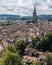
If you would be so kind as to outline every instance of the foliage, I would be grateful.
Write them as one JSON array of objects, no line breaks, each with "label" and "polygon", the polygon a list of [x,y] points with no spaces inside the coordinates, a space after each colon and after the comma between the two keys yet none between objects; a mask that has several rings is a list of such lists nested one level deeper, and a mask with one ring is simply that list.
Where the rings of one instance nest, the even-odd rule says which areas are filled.
[{"label": "foliage", "polygon": [[21,59],[19,55],[14,53],[8,53],[7,55],[2,57],[1,59],[0,57],[0,65],[22,65]]},{"label": "foliage", "polygon": [[47,37],[42,37],[40,40],[40,49],[42,49],[42,51],[46,51],[49,50],[49,44],[50,46],[49,42],[49,38]]},{"label": "foliage", "polygon": [[39,39],[39,37],[37,37],[33,38],[32,43],[33,46],[37,48],[36,49],[40,50],[41,51],[52,51],[52,32],[48,32],[50,33],[45,33],[44,36]]},{"label": "foliage", "polygon": [[12,53],[16,53],[17,51],[13,45],[9,45],[5,47],[4,52],[6,53],[8,51]]},{"label": "foliage", "polygon": [[34,60],[30,65],[39,65],[38,60]]},{"label": "foliage", "polygon": [[37,42],[40,40],[38,36],[35,36],[32,40],[32,46],[35,47]]},{"label": "foliage", "polygon": [[22,61],[21,63],[22,60],[21,57],[17,51],[14,46],[10,45],[9,45],[4,49],[3,54],[1,59],[0,57],[0,65],[22,65]]},{"label": "foliage", "polygon": [[45,60],[44,65],[52,65],[52,54],[48,54],[50,55],[47,55]]},{"label": "foliage", "polygon": [[34,52],[32,55],[32,56],[37,57],[39,56],[39,53],[38,52]]},{"label": "foliage", "polygon": [[26,46],[24,42],[25,41],[17,41],[16,43],[16,47],[17,51],[19,51],[21,55],[23,55],[25,50]]},{"label": "foliage", "polygon": [[6,46],[3,52],[3,56],[5,56],[9,53],[17,53],[18,55],[18,53],[14,46],[10,45],[9,45],[7,46]]}]

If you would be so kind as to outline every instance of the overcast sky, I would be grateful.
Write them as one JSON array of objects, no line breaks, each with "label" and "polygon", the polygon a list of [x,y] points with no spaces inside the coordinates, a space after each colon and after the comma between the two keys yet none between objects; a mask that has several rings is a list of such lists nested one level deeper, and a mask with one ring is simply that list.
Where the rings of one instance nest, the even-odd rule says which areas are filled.
[{"label": "overcast sky", "polygon": [[0,14],[10,14],[17,15],[28,16],[32,16],[32,11],[33,13],[34,6],[36,6],[37,14],[38,15],[47,14],[52,15],[52,0],[0,0]]}]

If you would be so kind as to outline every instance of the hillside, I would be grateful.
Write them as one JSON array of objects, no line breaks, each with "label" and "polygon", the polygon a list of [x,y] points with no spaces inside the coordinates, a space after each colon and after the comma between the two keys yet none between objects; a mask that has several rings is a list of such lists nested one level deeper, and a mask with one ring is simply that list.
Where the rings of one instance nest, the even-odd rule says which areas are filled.
[{"label": "hillside", "polygon": [[[32,16],[26,16],[14,15],[4,14],[0,14],[0,21],[1,19],[12,20],[32,20]],[[48,20],[48,19],[52,20],[52,15],[37,15],[37,19],[40,20]]]}]

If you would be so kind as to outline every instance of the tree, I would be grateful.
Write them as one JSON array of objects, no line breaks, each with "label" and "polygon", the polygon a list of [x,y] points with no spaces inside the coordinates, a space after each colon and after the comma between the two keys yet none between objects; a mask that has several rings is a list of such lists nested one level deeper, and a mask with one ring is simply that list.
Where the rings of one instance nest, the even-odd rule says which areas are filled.
[{"label": "tree", "polygon": [[37,41],[36,46],[37,49],[43,51],[52,51],[52,33],[48,33],[44,34],[44,35],[41,39],[40,37],[40,41]]},{"label": "tree", "polygon": [[19,54],[15,47],[13,45],[9,45],[5,47],[3,52],[3,56],[9,55],[7,54],[9,53],[15,53]]},{"label": "tree", "polygon": [[8,53],[7,55],[2,57],[1,59],[0,57],[0,65],[23,65],[21,61],[21,59],[19,55],[14,53]]},{"label": "tree", "polygon": [[22,61],[21,57],[18,52],[15,48],[16,47],[11,46],[13,45],[9,45],[5,48],[4,49],[3,54],[1,58],[0,59],[0,65],[22,65]]},{"label": "tree", "polygon": [[24,42],[25,41],[18,41],[16,42],[16,46],[17,52],[18,50],[20,54],[23,55],[25,50],[26,46]]},{"label": "tree", "polygon": [[12,45],[9,45],[5,47],[4,52],[6,53],[8,51],[12,53],[16,53],[17,52],[16,48]]},{"label": "tree", "polygon": [[50,55],[47,55],[45,61],[44,60],[44,65],[52,65],[52,54],[48,54]]},{"label": "tree", "polygon": [[44,36],[43,35],[40,39],[38,36],[35,36],[32,40],[32,46],[38,50],[43,51],[51,51],[52,53],[52,32],[47,32],[49,33],[45,33]]},{"label": "tree", "polygon": [[32,65],[39,65],[39,64],[38,60],[34,60],[31,64]]},{"label": "tree", "polygon": [[9,55],[7,54],[12,53],[19,54],[15,47],[13,45],[9,45],[5,47],[3,53],[2,57],[3,55],[3,57]]},{"label": "tree", "polygon": [[48,37],[49,39],[49,51],[51,51],[52,53],[52,32],[48,32],[50,33],[46,33],[44,36],[44,37]]},{"label": "tree", "polygon": [[50,46],[50,50],[52,53],[52,42]]},{"label": "tree", "polygon": [[52,32],[47,32],[49,33],[45,33],[44,36],[45,42],[44,40],[46,47],[46,49],[50,51],[52,51]]},{"label": "tree", "polygon": [[36,45],[36,49],[41,51],[41,46],[42,46],[39,40]]},{"label": "tree", "polygon": [[49,42],[50,44],[49,39],[48,37],[43,37],[40,39],[40,43],[41,47],[39,47],[43,50],[41,51],[45,51],[49,50],[49,44],[50,46]]},{"label": "tree", "polygon": [[52,32],[47,32],[49,33],[45,33],[44,36],[44,37],[48,37],[51,44],[52,42]]},{"label": "tree", "polygon": [[38,36],[35,36],[32,40],[32,46],[35,47],[36,47],[36,43],[40,40]]}]

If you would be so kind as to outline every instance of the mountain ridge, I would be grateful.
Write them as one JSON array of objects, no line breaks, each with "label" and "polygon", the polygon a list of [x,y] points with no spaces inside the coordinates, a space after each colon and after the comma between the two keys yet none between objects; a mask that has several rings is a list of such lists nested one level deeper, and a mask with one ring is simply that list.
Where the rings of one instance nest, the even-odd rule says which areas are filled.
[{"label": "mountain ridge", "polygon": [[[0,14],[0,20],[4,19],[9,20],[32,20],[32,16],[23,16],[17,15],[5,14]],[[52,15],[37,15],[37,19],[40,20],[48,20],[48,19],[52,20]]]}]

